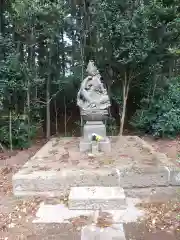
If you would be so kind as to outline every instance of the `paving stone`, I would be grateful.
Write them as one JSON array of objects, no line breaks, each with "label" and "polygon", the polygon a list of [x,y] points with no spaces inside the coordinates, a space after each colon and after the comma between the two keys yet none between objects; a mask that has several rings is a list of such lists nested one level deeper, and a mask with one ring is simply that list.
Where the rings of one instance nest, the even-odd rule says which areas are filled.
[{"label": "paving stone", "polygon": [[113,225],[110,227],[104,228],[100,228],[92,225],[84,227],[81,232],[81,240],[126,240],[123,227],[123,224],[115,224],[117,225]]},{"label": "paving stone", "polygon": [[69,210],[65,205],[61,204],[51,205],[53,204],[45,204],[43,201],[40,206],[36,214],[36,218],[33,221],[33,223],[69,223],[70,221],[70,219],[77,218],[81,216],[87,216],[89,217],[93,215],[93,211],[83,210]]},{"label": "paving stone", "polygon": [[125,196],[124,191],[121,187],[73,187],[70,192],[69,199],[69,203],[68,205],[70,209],[99,209],[112,209],[110,210],[118,209],[116,210],[121,209],[126,207],[126,200]]}]

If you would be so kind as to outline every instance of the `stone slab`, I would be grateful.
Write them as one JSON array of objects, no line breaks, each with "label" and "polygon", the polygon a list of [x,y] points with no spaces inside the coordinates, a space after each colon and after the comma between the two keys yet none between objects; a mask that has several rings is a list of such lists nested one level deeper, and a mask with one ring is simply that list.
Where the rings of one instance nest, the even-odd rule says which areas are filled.
[{"label": "stone slab", "polygon": [[104,228],[100,228],[96,226],[91,225],[87,226],[84,227],[81,232],[81,240],[116,240],[126,240],[124,231],[123,226],[123,224],[115,224],[110,227]]},{"label": "stone slab", "polygon": [[51,204],[47,204],[43,202],[42,202],[39,207],[38,211],[36,212],[36,216],[34,220],[33,219],[33,223],[70,223],[70,219],[77,218],[81,216],[85,216],[89,217],[93,215],[93,211],[81,210],[70,210],[63,204],[55,204],[57,205]]},{"label": "stone slab", "polygon": [[31,195],[45,195],[48,193],[58,192],[67,193],[71,187],[76,186],[118,186],[119,184],[117,176],[115,170],[111,169],[86,169],[82,170],[78,169],[64,169],[58,172],[56,171],[42,171],[34,172],[30,174],[23,174],[19,172],[14,175],[12,179],[13,183],[13,191],[16,196],[25,196],[27,192],[27,194],[31,193]]},{"label": "stone slab", "polygon": [[[48,193],[58,192],[67,193],[71,187],[76,186],[120,186],[124,188],[150,187],[167,186],[175,184],[179,184],[178,180],[173,180],[175,176],[171,174],[171,178],[169,178],[169,173],[167,169],[162,167],[163,168],[154,168],[150,171],[136,172],[136,170],[128,169],[111,169],[105,168],[92,170],[92,169],[81,170],[79,169],[65,169],[58,172],[56,171],[43,171],[35,172],[28,175],[17,172],[13,177],[13,190],[15,195],[20,196],[25,196],[26,194],[37,195],[46,195],[48,191]],[[178,175],[176,172],[176,178]]]},{"label": "stone slab", "polygon": [[[111,137],[111,152],[107,154],[104,153],[92,158],[86,154],[79,151],[78,144],[81,138],[55,138],[51,140],[46,144],[14,175],[12,180],[14,193],[18,196],[35,195],[56,195],[60,193],[67,193],[72,186],[102,186],[106,187],[111,186],[120,186],[126,189],[134,188],[149,187],[180,186],[179,175],[179,169],[172,166],[174,165],[167,164],[168,160],[163,156],[163,160],[159,159],[159,154],[156,154],[156,158],[154,159],[154,153],[147,149],[148,147],[142,147],[144,143],[135,136],[126,136],[128,137],[116,138]],[[69,159],[64,157],[64,146],[68,146],[69,155]]]},{"label": "stone slab", "polygon": [[96,187],[92,186],[94,187],[75,187],[71,188],[70,194],[69,197],[69,204],[68,202],[69,209],[90,210],[98,210],[100,209],[105,210],[109,209],[116,210],[122,209],[126,207],[126,200],[123,188],[119,187]]},{"label": "stone slab", "polygon": [[169,184],[169,172],[167,168],[162,166],[162,167],[155,168],[155,167],[146,168],[142,169],[138,168],[127,170],[120,170],[120,183],[123,188],[145,187],[162,186],[168,186]]},{"label": "stone slab", "polygon": [[88,218],[88,222],[91,223],[95,222],[97,223],[101,221],[106,222],[108,221],[112,224],[135,222],[141,217],[145,216],[145,211],[136,207],[137,203],[140,201],[136,198],[128,198],[126,199],[127,205],[125,209],[117,210],[100,210],[102,211],[94,210],[96,211],[90,210],[70,210],[68,204],[57,204],[59,199],[60,198],[49,198],[40,204],[39,208],[36,213],[35,219],[32,221],[35,223],[70,223],[72,218],[73,219],[77,219],[83,216],[87,216]]}]

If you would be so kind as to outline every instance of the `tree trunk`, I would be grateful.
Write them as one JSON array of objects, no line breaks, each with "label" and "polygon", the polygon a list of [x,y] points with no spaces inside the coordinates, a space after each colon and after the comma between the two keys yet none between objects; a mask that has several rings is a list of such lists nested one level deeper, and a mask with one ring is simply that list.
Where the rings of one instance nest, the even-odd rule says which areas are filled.
[{"label": "tree trunk", "polygon": [[[4,18],[5,4],[5,0],[0,0],[0,35],[4,36],[5,25]],[[3,60],[4,58],[4,52],[5,54],[4,49],[2,46],[0,49],[0,60]]]},{"label": "tree trunk", "polygon": [[10,149],[12,152],[13,148],[12,137],[12,113],[10,109],[9,114],[9,139]]},{"label": "tree trunk", "polygon": [[50,96],[50,86],[51,70],[51,47],[50,45],[49,54],[49,61],[48,59],[49,70],[47,79],[46,84],[46,138],[49,139],[51,134],[51,128],[50,123],[51,125],[50,106],[51,101]]},{"label": "tree trunk", "polygon": [[54,101],[55,115],[55,122],[56,136],[58,133],[58,116],[57,103],[56,98]]},{"label": "tree trunk", "polygon": [[50,125],[50,73],[47,79],[46,90],[46,138],[49,139],[50,137],[50,130],[51,132]]},{"label": "tree trunk", "polygon": [[62,28],[61,35],[62,47],[61,51],[62,49],[62,61],[61,66],[62,64],[62,70],[63,76],[65,76],[66,66],[65,61],[66,63],[65,52],[65,47],[64,36],[64,32]]},{"label": "tree trunk", "polygon": [[124,128],[124,124],[126,115],[127,99],[128,99],[129,87],[129,83],[127,78],[127,74],[125,71],[125,77],[123,87],[123,105],[122,114],[120,118],[120,128],[119,135],[122,136]]},{"label": "tree trunk", "polygon": [[28,141],[30,141],[30,83],[29,78],[28,76],[27,87],[27,115],[28,129]]},{"label": "tree trunk", "polygon": [[66,102],[66,98],[64,95],[64,131],[66,137],[67,135],[67,111]]}]

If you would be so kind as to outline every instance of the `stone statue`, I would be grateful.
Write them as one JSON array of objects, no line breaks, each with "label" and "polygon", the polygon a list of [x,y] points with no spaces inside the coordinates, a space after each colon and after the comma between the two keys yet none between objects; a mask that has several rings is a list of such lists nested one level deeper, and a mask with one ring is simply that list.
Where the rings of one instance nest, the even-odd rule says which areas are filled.
[{"label": "stone statue", "polygon": [[86,72],[87,70],[88,76],[82,81],[81,86],[77,96],[77,104],[80,108],[80,109],[84,111],[97,110],[104,110],[109,108],[110,106],[110,100],[108,96],[107,91],[104,87],[102,82],[101,81],[101,76],[98,70],[94,64],[94,61],[89,61]]}]

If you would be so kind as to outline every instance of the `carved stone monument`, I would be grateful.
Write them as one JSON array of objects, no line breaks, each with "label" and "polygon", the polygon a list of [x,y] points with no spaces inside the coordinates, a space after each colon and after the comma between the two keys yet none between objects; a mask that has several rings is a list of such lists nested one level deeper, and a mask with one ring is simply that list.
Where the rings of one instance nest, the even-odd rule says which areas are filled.
[{"label": "carved stone monument", "polygon": [[92,151],[92,135],[94,134],[101,137],[101,139],[98,144],[99,151],[105,152],[109,152],[111,149],[110,141],[106,134],[106,128],[103,122],[108,116],[108,109],[110,106],[110,100],[106,89],[103,84],[101,80],[101,76],[93,61],[89,61],[87,68],[88,75],[82,82],[77,97],[77,104],[79,107],[82,120],[86,122],[83,128],[83,137],[80,142],[80,152]]}]

